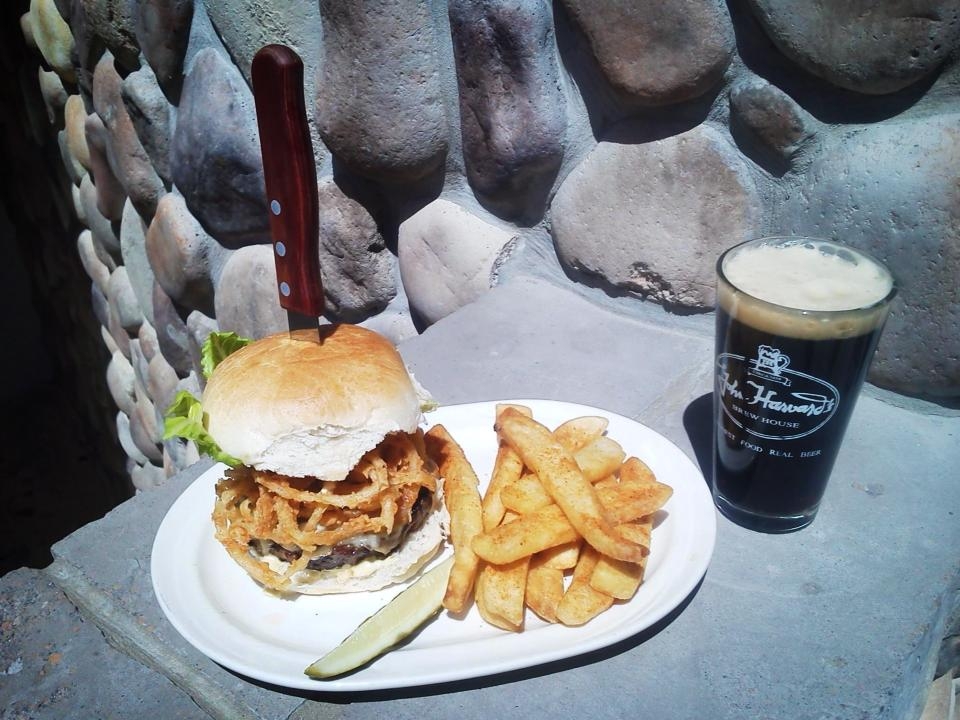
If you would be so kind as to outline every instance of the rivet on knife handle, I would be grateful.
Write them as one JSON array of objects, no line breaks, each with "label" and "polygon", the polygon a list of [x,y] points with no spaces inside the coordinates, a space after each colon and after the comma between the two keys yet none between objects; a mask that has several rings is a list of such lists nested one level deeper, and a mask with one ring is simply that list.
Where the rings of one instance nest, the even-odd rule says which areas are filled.
[{"label": "rivet on knife handle", "polygon": [[280,304],[285,309],[316,317],[323,314],[324,300],[319,269],[318,240],[318,212],[316,170],[305,110],[302,61],[292,49],[279,45],[268,45],[257,52],[252,63],[252,77],[277,275]]}]

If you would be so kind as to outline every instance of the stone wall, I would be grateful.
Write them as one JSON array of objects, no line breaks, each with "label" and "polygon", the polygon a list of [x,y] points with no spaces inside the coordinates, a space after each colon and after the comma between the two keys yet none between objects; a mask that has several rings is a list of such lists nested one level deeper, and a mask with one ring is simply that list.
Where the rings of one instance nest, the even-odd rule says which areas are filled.
[{"label": "stone wall", "polygon": [[960,0],[914,0],[908,3],[675,0],[641,4],[622,0],[352,0],[33,0],[20,25],[38,52],[38,82],[59,139],[77,215],[84,225],[76,249],[90,277],[93,303],[111,359],[105,372],[117,409],[117,428],[136,487],[147,488],[196,458],[194,447],[160,440],[161,413],[178,388],[200,392],[197,347],[214,327],[256,337],[285,327],[277,295],[250,78],[251,58],[262,45],[279,41],[294,47],[305,61],[307,106],[314,142],[320,203],[320,259],[330,319],[361,322],[401,341],[483,294],[507,265],[556,264],[556,281],[596,286],[680,314],[710,311],[714,301],[713,266],[722,249],[752,236],[781,232],[835,237],[872,252],[891,265],[901,288],[872,373],[873,382],[900,392],[956,403],[960,389]]}]

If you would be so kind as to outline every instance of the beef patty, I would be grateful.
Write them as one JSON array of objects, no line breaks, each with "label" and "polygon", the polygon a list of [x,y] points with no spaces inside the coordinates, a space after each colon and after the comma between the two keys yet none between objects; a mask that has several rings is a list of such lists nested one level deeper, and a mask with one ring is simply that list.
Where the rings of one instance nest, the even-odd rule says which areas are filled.
[{"label": "beef patty", "polygon": [[[432,501],[432,492],[426,488],[421,488],[411,510],[410,522],[402,526],[396,534],[396,541],[390,549],[384,552],[363,543],[353,543],[345,542],[332,546],[329,553],[310,560],[306,568],[312,570],[328,570],[356,564],[368,558],[382,559],[399,547],[408,535],[422,527],[429,512]],[[286,562],[293,562],[301,557],[303,551],[299,548],[291,549],[271,541],[267,548],[268,552]],[[256,546],[260,542],[252,539],[251,546]]]}]

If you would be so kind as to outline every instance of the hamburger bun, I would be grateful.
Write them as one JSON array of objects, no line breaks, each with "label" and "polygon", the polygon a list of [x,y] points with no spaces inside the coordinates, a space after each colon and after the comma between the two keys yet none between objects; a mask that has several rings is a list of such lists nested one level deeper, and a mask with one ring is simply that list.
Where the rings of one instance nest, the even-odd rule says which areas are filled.
[{"label": "hamburger bun", "polygon": [[276,334],[255,342],[230,355],[217,366],[203,393],[202,404],[208,420],[207,428],[222,450],[251,467],[296,477],[313,476],[335,481],[344,479],[360,458],[391,432],[415,432],[421,419],[421,398],[398,352],[387,339],[358,325],[329,325],[321,329],[321,344],[307,340],[312,330]]}]

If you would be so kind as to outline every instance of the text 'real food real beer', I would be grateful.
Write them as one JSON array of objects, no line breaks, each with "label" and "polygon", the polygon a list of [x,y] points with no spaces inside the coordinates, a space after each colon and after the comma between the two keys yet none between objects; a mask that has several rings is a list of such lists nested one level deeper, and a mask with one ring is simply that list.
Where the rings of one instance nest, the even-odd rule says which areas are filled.
[{"label": "text 'real food real beer'", "polygon": [[719,258],[716,321],[714,499],[721,512],[738,524],[763,532],[788,532],[807,526],[816,515],[850,417],[876,347],[895,291],[892,276],[882,264],[862,252],[833,242],[809,238],[774,237],[751,241],[729,249]]}]

